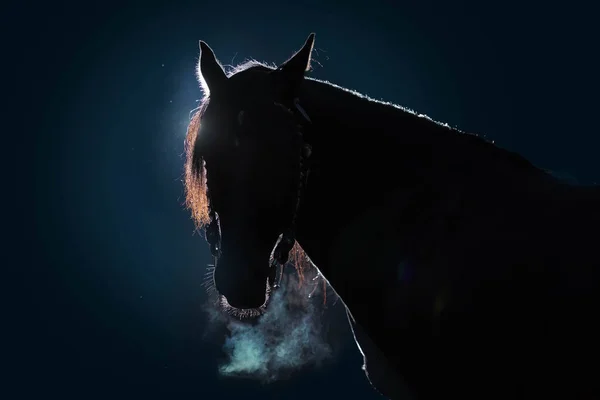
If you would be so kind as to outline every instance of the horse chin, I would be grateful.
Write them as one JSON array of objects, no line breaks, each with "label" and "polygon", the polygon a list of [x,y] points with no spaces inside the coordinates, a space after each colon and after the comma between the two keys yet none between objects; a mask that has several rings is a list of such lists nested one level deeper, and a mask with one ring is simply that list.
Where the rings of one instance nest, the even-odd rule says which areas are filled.
[{"label": "horse chin", "polygon": [[[258,317],[265,313],[270,300],[272,288],[266,277],[265,284],[240,287],[236,290],[230,293],[219,293],[219,307],[230,315],[240,319],[250,319]],[[217,286],[215,281],[215,286]]]},{"label": "horse chin", "polygon": [[237,307],[231,305],[226,297],[220,294],[219,304],[220,308],[226,312],[230,315],[241,320],[253,320],[261,316],[267,312],[267,307],[269,303],[270,297],[269,291],[266,293],[264,302],[260,306],[256,307],[243,308]]}]

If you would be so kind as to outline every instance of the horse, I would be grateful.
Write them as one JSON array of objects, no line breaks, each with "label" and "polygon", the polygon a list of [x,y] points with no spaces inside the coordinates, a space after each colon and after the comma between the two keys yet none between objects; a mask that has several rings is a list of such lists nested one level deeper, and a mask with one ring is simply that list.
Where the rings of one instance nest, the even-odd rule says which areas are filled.
[{"label": "horse", "polygon": [[594,367],[598,359],[599,266],[600,190],[597,186],[570,185],[521,156],[475,134],[467,133],[397,105],[372,99],[352,90],[306,76],[310,68],[315,35],[311,33],[302,47],[278,67],[250,60],[226,73],[209,45],[201,40],[197,75],[205,97],[191,119],[186,138],[185,183],[187,205],[198,228],[203,228],[214,260],[213,283],[220,296],[220,307],[243,319],[268,313],[270,295],[278,287],[282,266],[289,261],[290,250],[300,248],[343,302],[354,337],[363,358],[363,369],[374,388],[387,398],[540,398],[545,397],[600,398]]}]

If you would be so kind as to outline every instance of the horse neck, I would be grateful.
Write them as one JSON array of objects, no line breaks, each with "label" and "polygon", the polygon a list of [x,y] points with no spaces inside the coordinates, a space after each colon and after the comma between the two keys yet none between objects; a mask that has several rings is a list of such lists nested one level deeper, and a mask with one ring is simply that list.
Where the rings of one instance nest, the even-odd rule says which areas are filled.
[{"label": "horse neck", "polygon": [[[483,194],[501,196],[511,201],[515,191],[526,192],[534,176],[539,179],[539,171],[519,156],[497,148],[475,136],[462,133],[394,106],[373,101],[323,82],[307,80],[299,100],[313,122],[305,130],[306,139],[313,147],[312,165],[307,187],[298,215],[297,238],[300,244],[327,279],[330,266],[329,255],[332,245],[344,228],[380,202],[400,192],[408,199],[423,193],[438,198],[454,196],[479,196]],[[330,281],[338,293],[346,284]],[[481,205],[486,199],[480,198]]]}]

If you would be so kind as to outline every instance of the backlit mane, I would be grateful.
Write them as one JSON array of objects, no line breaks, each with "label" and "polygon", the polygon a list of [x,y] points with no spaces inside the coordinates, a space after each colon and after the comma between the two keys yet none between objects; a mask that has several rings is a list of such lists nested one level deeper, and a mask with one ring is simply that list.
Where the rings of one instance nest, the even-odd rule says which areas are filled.
[{"label": "backlit mane", "polygon": [[206,173],[203,159],[196,155],[194,147],[199,131],[202,113],[205,108],[206,100],[203,100],[202,104],[193,114],[187,129],[185,144],[184,186],[185,188],[185,205],[191,212],[196,228],[200,229],[210,222],[206,180]]},{"label": "backlit mane", "polygon": [[[186,195],[185,205],[191,212],[196,228],[200,229],[210,222],[209,211],[209,203],[207,194],[208,188],[206,182],[206,173],[204,165],[204,161],[196,151],[195,146],[196,140],[200,129],[202,116],[210,100],[210,93],[203,78],[200,73],[198,68],[198,80],[204,93],[204,96],[199,105],[194,111],[187,129],[185,144],[185,158],[184,175],[185,197]],[[228,77],[250,69],[272,70],[275,68],[251,59],[229,69],[227,73]]]}]

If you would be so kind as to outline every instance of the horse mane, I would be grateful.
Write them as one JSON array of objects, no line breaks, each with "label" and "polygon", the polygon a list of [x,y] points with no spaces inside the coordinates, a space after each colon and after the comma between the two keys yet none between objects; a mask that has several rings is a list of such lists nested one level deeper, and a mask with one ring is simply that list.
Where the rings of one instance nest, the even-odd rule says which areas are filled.
[{"label": "horse mane", "polygon": [[[494,140],[490,140],[483,136],[475,133],[463,131],[444,122],[436,120],[429,116],[418,112],[408,107],[400,105],[390,102],[376,99],[352,89],[340,86],[326,80],[322,80],[310,77],[305,77],[306,80],[322,84],[321,88],[325,88],[333,93],[333,98],[335,102],[342,102],[342,97],[352,97],[359,100],[362,107],[366,106],[372,106],[376,108],[385,107],[389,110],[394,110],[402,112],[406,116],[410,117],[415,121],[422,123],[429,123],[431,128],[450,131],[458,135],[467,142],[478,147],[482,151],[487,151],[489,155],[496,157],[503,157],[517,166],[528,169],[541,170],[533,165],[529,160],[517,153],[503,148],[496,145]],[[228,66],[227,76],[230,77],[244,71],[249,70],[271,71],[276,69],[277,65],[263,62],[253,59],[249,59],[236,66]],[[544,170],[543,173],[547,174],[550,172]]]},{"label": "horse mane", "polygon": [[204,161],[194,148],[200,128],[202,115],[208,103],[208,96],[202,101],[200,106],[194,111],[187,129],[186,138],[184,144],[185,157],[184,172],[185,204],[190,211],[195,224],[196,229],[200,229],[210,222],[209,211],[209,205],[206,181],[206,171],[204,165]]},{"label": "horse mane", "polygon": [[[201,125],[202,117],[210,100],[210,93],[204,80],[198,71],[198,79],[204,94],[199,106],[195,109],[191,111],[192,115],[190,122],[187,128],[186,138],[184,144],[185,160],[184,171],[185,205],[191,212],[195,225],[196,229],[200,229],[210,222],[209,210],[208,189],[206,181],[206,172],[203,158],[196,152],[195,145]],[[249,69],[264,70],[272,70],[276,68],[270,65],[251,59],[234,67],[230,67],[226,73],[228,77]]]}]

